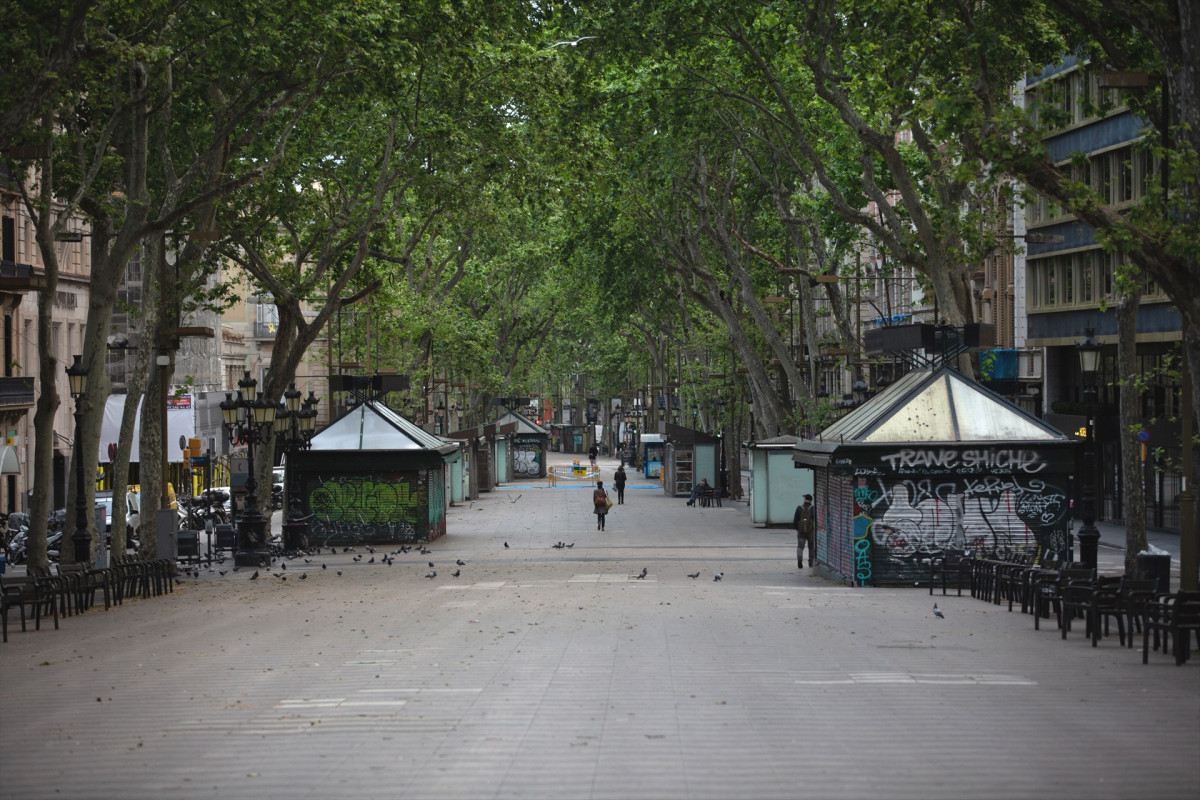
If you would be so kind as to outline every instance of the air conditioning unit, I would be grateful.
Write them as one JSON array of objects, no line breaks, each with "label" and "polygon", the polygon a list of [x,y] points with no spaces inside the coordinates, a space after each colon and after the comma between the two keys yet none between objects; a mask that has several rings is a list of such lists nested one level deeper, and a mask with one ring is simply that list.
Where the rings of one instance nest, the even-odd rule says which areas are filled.
[{"label": "air conditioning unit", "polygon": [[1021,380],[1041,380],[1043,376],[1043,359],[1044,351],[1040,349],[1028,349],[1019,351],[1018,358],[1018,375]]}]

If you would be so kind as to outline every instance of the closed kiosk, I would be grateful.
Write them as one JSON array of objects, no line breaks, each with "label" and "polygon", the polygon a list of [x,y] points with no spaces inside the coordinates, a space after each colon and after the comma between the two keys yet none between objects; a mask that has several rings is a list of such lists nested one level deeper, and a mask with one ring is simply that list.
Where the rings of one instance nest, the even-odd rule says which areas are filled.
[{"label": "closed kiosk", "polygon": [[644,478],[661,478],[665,453],[666,437],[661,434],[643,434],[640,438]]}]

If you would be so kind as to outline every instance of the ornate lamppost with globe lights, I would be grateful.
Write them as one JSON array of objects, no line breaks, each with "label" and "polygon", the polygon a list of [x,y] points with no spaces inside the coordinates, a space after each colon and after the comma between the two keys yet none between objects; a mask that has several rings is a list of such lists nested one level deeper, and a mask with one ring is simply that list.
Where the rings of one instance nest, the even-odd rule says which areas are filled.
[{"label": "ornate lamppost with globe lights", "polygon": [[234,555],[235,566],[269,566],[271,558],[266,539],[267,520],[262,514],[258,504],[254,460],[256,446],[265,442],[274,425],[276,413],[276,404],[260,392],[256,393],[257,383],[247,370],[238,384],[239,390],[235,399],[233,393],[226,393],[226,400],[220,403],[224,425],[232,443],[246,443],[248,459],[247,497],[244,506],[244,512],[237,525],[238,547]]},{"label": "ornate lamppost with globe lights", "polygon": [[284,550],[293,550],[302,546],[307,534],[307,524],[298,511],[299,499],[295,493],[294,478],[294,454],[298,451],[310,449],[316,422],[318,400],[313,392],[301,403],[302,394],[292,382],[284,394],[284,402],[280,403],[275,419],[275,436],[277,444],[283,447],[288,456],[285,470],[284,485],[288,513],[284,527]]}]

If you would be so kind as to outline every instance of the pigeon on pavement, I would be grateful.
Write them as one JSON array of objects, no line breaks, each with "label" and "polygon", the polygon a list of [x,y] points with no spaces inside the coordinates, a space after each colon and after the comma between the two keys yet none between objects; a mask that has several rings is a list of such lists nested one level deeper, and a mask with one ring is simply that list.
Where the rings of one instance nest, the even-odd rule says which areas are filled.
[{"label": "pigeon on pavement", "polygon": [[647,568],[644,567],[640,574],[636,576],[638,580],[643,580],[646,576],[648,572]]},{"label": "pigeon on pavement", "polygon": [[461,570],[460,569],[456,569],[452,574],[453,575],[451,576],[456,578],[460,576],[461,572]]},{"label": "pigeon on pavement", "polygon": [[465,562],[460,559],[459,559],[457,560],[456,561],[456,565],[461,566],[466,566]]},{"label": "pigeon on pavement", "polygon": [[249,580],[255,580],[259,577],[259,573],[257,569],[252,575]]},{"label": "pigeon on pavement", "polygon": [[942,611],[938,607],[935,601],[933,608],[933,613],[937,618],[944,619],[944,615]]},{"label": "pigeon on pavement", "polygon": [[720,573],[715,574],[713,578],[714,582],[718,582],[722,580],[723,578],[723,572],[718,572]]},{"label": "pigeon on pavement", "polygon": [[509,545],[506,540],[504,543],[504,547],[505,549],[509,549]]},{"label": "pigeon on pavement", "polygon": [[694,572],[696,573],[691,573],[686,576],[690,578],[693,579],[699,578],[698,577],[700,573],[698,572]]},{"label": "pigeon on pavement", "polygon": [[431,571],[424,576],[427,578],[431,578],[429,579],[435,578],[437,574],[436,571]]}]

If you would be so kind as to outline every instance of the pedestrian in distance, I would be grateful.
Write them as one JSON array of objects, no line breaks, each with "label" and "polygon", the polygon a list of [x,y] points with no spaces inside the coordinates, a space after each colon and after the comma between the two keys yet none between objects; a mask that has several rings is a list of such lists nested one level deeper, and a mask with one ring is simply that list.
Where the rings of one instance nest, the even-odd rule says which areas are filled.
[{"label": "pedestrian in distance", "polygon": [[596,488],[593,493],[593,498],[594,512],[597,517],[597,530],[601,531],[605,530],[606,515],[612,503],[603,487],[603,481],[596,481]]},{"label": "pedestrian in distance", "polygon": [[626,482],[626,474],[623,463],[615,472],[613,484],[617,495],[617,504],[624,504],[624,493]]},{"label": "pedestrian in distance", "polygon": [[595,467],[599,451],[598,447],[594,442],[589,449],[588,453],[591,465]]},{"label": "pedestrian in distance", "polygon": [[794,516],[794,526],[797,532],[797,558],[798,568],[804,568],[804,552],[807,544],[809,553],[809,567],[814,567],[815,549],[815,511],[812,494],[804,494],[803,503],[797,507]]}]

